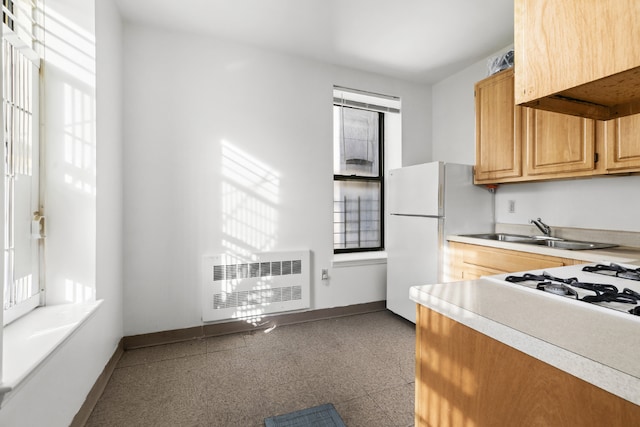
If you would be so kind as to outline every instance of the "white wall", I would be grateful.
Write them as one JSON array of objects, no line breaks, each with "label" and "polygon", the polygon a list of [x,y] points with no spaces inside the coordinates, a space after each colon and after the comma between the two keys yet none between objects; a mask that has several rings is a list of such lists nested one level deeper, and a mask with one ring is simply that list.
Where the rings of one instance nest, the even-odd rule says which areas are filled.
[{"label": "white wall", "polygon": [[312,309],[383,300],[385,295],[386,270],[383,265],[334,270],[328,282],[320,282],[320,268],[330,268],[332,257],[332,90],[333,84],[402,97],[403,111],[404,162],[430,161],[430,88],[216,39],[159,30],[130,24],[125,26],[124,167],[125,335],[188,327],[200,324],[200,259],[203,254],[242,250],[253,252],[307,248],[312,249]]},{"label": "white wall", "polygon": [[[640,182],[640,176],[612,177],[532,183],[500,185],[495,195],[496,211],[496,222],[512,224],[527,224],[530,219],[540,217],[550,226],[588,228],[610,230],[640,231],[640,222],[636,221],[637,213],[640,209],[640,198],[636,197]],[[475,135],[474,84],[487,76],[487,60],[482,60],[433,86],[433,159],[438,160],[475,164]],[[516,201],[516,213],[508,213],[508,200]],[[495,54],[507,51],[508,47]]]},{"label": "white wall", "polygon": [[[475,164],[475,109],[474,86],[476,82],[488,76],[487,60],[482,60],[433,85],[432,89],[433,105],[433,160],[466,164]],[[513,47],[509,46],[489,56],[491,58],[503,53]]]},{"label": "white wall", "polygon": [[[527,224],[531,219],[541,217],[544,222],[552,227],[569,227],[640,232],[640,224],[637,213],[640,209],[640,201],[638,197],[640,185],[640,176],[620,176],[616,177],[603,177],[564,181],[501,185],[496,192],[496,219],[498,223],[515,224]],[[515,213],[508,213],[508,200],[515,200]]]},{"label": "white wall", "polygon": [[105,346],[100,357],[111,356],[116,345],[123,336],[123,156],[123,142],[122,107],[123,103],[122,22],[114,0],[96,0],[96,61],[97,159],[96,241],[96,298],[104,300],[102,308],[105,313],[105,324],[100,326],[100,337]]},{"label": "white wall", "polygon": [[55,0],[45,4],[45,32],[44,71],[43,76],[44,94],[42,98],[44,150],[45,166],[44,212],[46,217],[46,239],[45,244],[47,304],[68,303],[93,299],[95,295],[95,264],[96,166],[95,55],[94,2],[80,2],[76,0]]},{"label": "white wall", "polygon": [[[48,243],[50,276],[51,303],[61,303],[93,296],[94,292],[104,301],[98,311],[50,356],[7,400],[0,411],[0,426],[68,426],[123,336],[122,315],[122,199],[121,76],[121,24],[119,15],[111,0],[88,1],[84,0],[47,0],[48,18],[56,22],[47,28],[51,39],[56,30],[66,34],[65,42],[77,49],[50,51],[45,65],[46,131],[48,177],[47,212],[49,223]],[[84,55],[97,43],[98,72],[95,76],[95,54]],[[80,148],[71,155],[68,150],[70,143]],[[97,103],[95,93],[101,94]],[[96,136],[96,118],[99,123]]]}]

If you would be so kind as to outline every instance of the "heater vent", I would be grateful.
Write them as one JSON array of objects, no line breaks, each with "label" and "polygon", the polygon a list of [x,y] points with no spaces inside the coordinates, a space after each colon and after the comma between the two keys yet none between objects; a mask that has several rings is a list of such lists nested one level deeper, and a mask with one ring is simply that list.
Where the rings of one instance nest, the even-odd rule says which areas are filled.
[{"label": "heater vent", "polygon": [[253,254],[244,258],[236,255],[227,254],[203,257],[202,279],[203,283],[203,321],[211,321],[260,317],[265,314],[310,308],[310,274],[309,270],[310,250],[290,252],[274,252]]},{"label": "heater vent", "polygon": [[302,290],[301,286],[291,286],[289,287],[278,287],[264,290],[242,291],[226,293],[222,292],[213,295],[213,309],[216,310],[253,305],[261,305],[302,299]]},{"label": "heater vent", "polygon": [[302,261],[299,259],[291,260],[270,262],[252,263],[246,263],[219,265],[213,265],[213,281],[219,281],[262,277],[277,276],[293,274],[302,274]]}]

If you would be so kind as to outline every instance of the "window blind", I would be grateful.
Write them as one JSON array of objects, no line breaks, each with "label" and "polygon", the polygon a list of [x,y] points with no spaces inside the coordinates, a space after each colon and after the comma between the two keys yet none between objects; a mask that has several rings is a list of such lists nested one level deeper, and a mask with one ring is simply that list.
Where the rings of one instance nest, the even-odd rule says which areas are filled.
[{"label": "window blind", "polygon": [[400,113],[400,98],[393,96],[364,91],[338,86],[334,86],[333,95],[333,101],[335,105],[351,107],[386,113]]},{"label": "window blind", "polygon": [[38,33],[43,26],[38,24],[37,16],[43,16],[39,11],[43,9],[37,4],[42,0],[2,0],[3,38],[10,40],[14,46],[22,48],[28,47],[24,53],[33,63],[39,61],[39,57],[36,53],[37,43],[40,38]]}]

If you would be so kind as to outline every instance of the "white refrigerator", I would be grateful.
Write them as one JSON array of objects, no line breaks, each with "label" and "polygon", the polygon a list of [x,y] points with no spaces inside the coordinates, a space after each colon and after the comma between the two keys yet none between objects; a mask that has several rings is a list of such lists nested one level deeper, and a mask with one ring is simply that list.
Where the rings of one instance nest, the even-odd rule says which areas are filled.
[{"label": "white refrigerator", "polygon": [[443,282],[443,266],[446,261],[446,236],[452,234],[479,233],[494,231],[494,196],[484,187],[473,185],[473,166],[438,162],[433,162],[389,170],[386,189],[388,212],[386,231],[387,271],[387,309],[415,323],[416,319],[416,305],[409,297],[409,290],[412,286]]}]

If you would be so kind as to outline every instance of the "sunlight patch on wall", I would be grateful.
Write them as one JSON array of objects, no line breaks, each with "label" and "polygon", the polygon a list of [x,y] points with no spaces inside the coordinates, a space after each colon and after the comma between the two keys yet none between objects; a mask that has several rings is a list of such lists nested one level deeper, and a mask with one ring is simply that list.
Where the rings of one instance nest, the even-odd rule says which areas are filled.
[{"label": "sunlight patch on wall", "polygon": [[54,65],[68,73],[76,79],[91,87],[95,87],[95,36],[49,7],[45,7],[44,12],[45,25],[44,32],[46,50],[45,55],[46,62]]},{"label": "sunlight patch on wall", "polygon": [[270,251],[275,247],[277,231],[277,207],[279,192],[280,180],[279,173],[226,141],[222,141],[222,172],[223,178],[221,186],[222,202],[222,231],[224,235],[223,244],[230,254],[244,255],[260,251]]},{"label": "sunlight patch on wall", "polygon": [[65,301],[71,303],[78,303],[92,301],[95,299],[95,291],[93,287],[74,281],[70,279],[65,279]]},{"label": "sunlight patch on wall", "polygon": [[280,180],[278,172],[223,139],[222,144],[222,154],[223,158],[222,171],[223,176],[239,186],[251,191],[256,196],[269,202],[274,204],[278,203],[278,200]]},{"label": "sunlight patch on wall", "polygon": [[[280,179],[279,173],[271,167],[224,139],[221,143],[222,162],[221,167],[222,178],[221,182],[222,210],[222,246],[225,253],[237,259],[239,263],[253,261],[256,253],[273,251],[276,246]],[[265,311],[260,304],[254,301],[250,304],[240,305],[231,317],[256,325],[261,322]],[[257,283],[249,292],[253,295],[258,291],[269,292],[270,287],[269,280]],[[236,281],[230,281],[231,289],[224,289],[229,294],[234,294],[238,288]]]},{"label": "sunlight patch on wall", "polygon": [[44,274],[46,281],[46,303],[50,305],[94,300],[96,292],[96,158],[96,66],[95,11],[93,2],[54,0],[47,1],[43,8],[42,47],[42,120],[45,125],[41,127],[46,150],[42,157],[46,173],[43,179],[44,212],[47,217],[48,225],[45,253],[47,262]]},{"label": "sunlight patch on wall", "polygon": [[95,195],[96,159],[94,136],[95,132],[95,108],[92,96],[75,87],[64,83],[64,160],[66,164],[66,172],[64,176],[64,182],[78,190],[91,195]]}]

